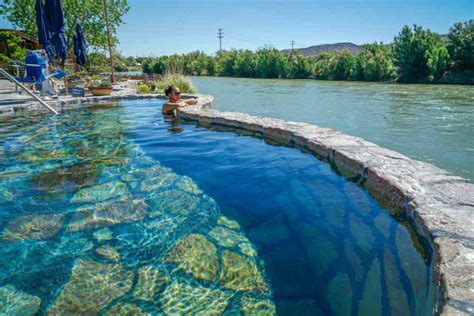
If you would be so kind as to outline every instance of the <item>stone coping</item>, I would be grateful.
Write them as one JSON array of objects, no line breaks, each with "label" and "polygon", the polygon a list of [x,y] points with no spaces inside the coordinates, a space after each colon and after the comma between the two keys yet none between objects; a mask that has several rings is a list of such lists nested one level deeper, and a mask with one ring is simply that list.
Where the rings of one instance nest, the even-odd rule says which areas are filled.
[{"label": "stone coping", "polygon": [[[56,100],[47,101],[47,103],[59,111],[77,107],[83,107],[92,104],[102,102],[114,102],[126,100],[149,99],[167,99],[166,95],[162,94],[143,94],[129,93],[121,95],[99,96],[75,97],[61,97],[60,99]],[[11,115],[18,112],[33,111],[31,110],[47,113],[51,115],[46,109],[37,102],[29,100],[26,102],[12,104],[4,107],[9,109],[8,110],[0,111],[0,115]],[[214,106],[214,97],[198,94],[183,94],[183,99],[194,97],[198,99],[198,106],[204,110],[210,106]]]},{"label": "stone coping", "polygon": [[201,106],[191,106],[177,109],[177,116],[182,119],[194,121],[203,126],[222,126],[250,132],[269,140],[303,149],[330,163],[336,171],[348,179],[364,186],[381,205],[394,215],[403,215],[412,223],[417,233],[427,241],[429,250],[433,256],[437,294],[436,314],[449,315],[474,315],[474,185],[462,178],[427,163],[411,159],[397,152],[384,148],[360,138],[346,135],[336,130],[305,123],[287,121],[250,115],[236,112],[223,112],[213,109],[213,100],[209,99],[198,103],[212,102],[205,109]]},{"label": "stone coping", "polygon": [[[234,112],[223,112],[215,110],[213,96],[187,94],[183,98],[198,97],[198,104],[177,109],[177,116],[182,119],[193,121],[204,126],[219,126],[246,131],[273,141],[302,149],[331,164],[335,170],[348,179],[365,187],[378,202],[391,213],[405,216],[413,225],[418,234],[426,240],[433,257],[437,295],[436,314],[449,315],[474,315],[474,185],[462,178],[427,163],[411,159],[397,152],[386,149],[357,137],[346,135],[336,130],[299,122],[292,122]],[[126,94],[98,97],[68,98],[47,102],[58,109],[81,107],[100,102],[114,102],[124,100],[147,99],[167,99],[164,94]],[[44,110],[39,104],[32,102],[12,105],[12,112],[35,109]]]}]

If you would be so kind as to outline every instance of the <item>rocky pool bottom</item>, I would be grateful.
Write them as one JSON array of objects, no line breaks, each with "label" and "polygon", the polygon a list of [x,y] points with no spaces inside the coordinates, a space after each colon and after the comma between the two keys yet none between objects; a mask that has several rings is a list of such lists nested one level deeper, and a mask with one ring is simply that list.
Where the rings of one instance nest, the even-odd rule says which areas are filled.
[{"label": "rocky pool bottom", "polygon": [[361,314],[422,315],[431,314],[434,302],[431,259],[407,223],[391,216],[376,204],[363,189],[335,174],[329,166],[298,150],[265,144],[262,140],[229,132],[218,132],[162,118],[160,111],[162,101],[129,101],[113,104],[102,104],[65,113],[58,117],[47,119],[28,114],[0,119],[0,313],[28,315],[95,314],[117,315],[176,314],[196,313],[205,314],[286,315]]}]

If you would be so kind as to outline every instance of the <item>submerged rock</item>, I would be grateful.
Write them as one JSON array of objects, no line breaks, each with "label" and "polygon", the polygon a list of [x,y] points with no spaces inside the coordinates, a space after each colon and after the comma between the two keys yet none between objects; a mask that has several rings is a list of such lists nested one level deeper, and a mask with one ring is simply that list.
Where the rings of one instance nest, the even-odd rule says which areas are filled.
[{"label": "submerged rock", "polygon": [[318,277],[324,274],[338,257],[339,255],[336,250],[336,245],[332,242],[328,233],[313,225],[307,224],[302,224],[297,233],[298,233],[300,242],[305,246],[307,254],[313,267],[315,272]]},{"label": "submerged rock", "polygon": [[265,282],[255,263],[247,258],[230,251],[225,250],[222,256],[222,269],[220,277],[220,281],[223,283],[224,287],[234,290],[239,291],[259,290],[264,291],[267,289]]},{"label": "submerged rock", "polygon": [[255,228],[251,229],[248,235],[250,239],[254,242],[258,244],[272,245],[277,244],[282,241],[289,237],[289,232],[286,226],[283,215],[277,215],[267,220],[263,223]]},{"label": "submerged rock", "polygon": [[240,226],[237,221],[233,220],[230,219],[224,216],[222,216],[218,219],[217,224],[223,226],[224,226],[231,229],[240,229]]},{"label": "submerged rock", "polygon": [[246,242],[242,242],[244,243],[240,243],[238,246],[241,252],[246,255],[252,257],[257,256],[257,252],[253,246],[250,243]]},{"label": "submerged rock", "polygon": [[359,303],[359,308],[358,315],[379,315],[383,313],[382,304],[383,304],[382,299],[381,276],[381,272],[379,259],[375,258],[366,277],[362,300]]},{"label": "submerged rock", "polygon": [[275,306],[273,302],[269,300],[263,300],[244,296],[241,300],[242,307],[241,311],[245,316],[250,315],[267,316],[276,315],[276,310]]},{"label": "submerged rock", "polygon": [[383,210],[382,210],[379,215],[374,218],[374,225],[378,230],[380,232],[388,239],[389,238],[391,233],[390,230],[391,223],[391,219],[389,214]]},{"label": "submerged rock", "polygon": [[112,232],[108,227],[101,229],[93,233],[93,237],[100,243],[104,241],[107,241],[112,239]]},{"label": "submerged rock", "polygon": [[11,285],[7,285],[0,288],[0,315],[25,316],[31,316],[36,314],[40,307],[41,302],[40,298],[28,294],[24,292],[18,290]]},{"label": "submerged rock", "polygon": [[105,166],[122,166],[126,165],[129,161],[127,158],[111,156],[105,156],[101,157],[98,157],[90,161],[95,164],[101,164]]},{"label": "submerged rock", "polygon": [[[316,302],[312,299],[308,299],[296,300],[288,299],[290,300],[278,300],[277,305],[278,310],[281,315],[289,315],[308,316],[321,315],[325,315],[328,313],[323,312],[318,306]],[[360,315],[363,316],[367,316],[365,315]],[[369,316],[373,316],[371,315],[366,315]]]},{"label": "submerged rock", "polygon": [[135,304],[125,303],[121,302],[113,306],[106,314],[108,316],[146,316],[151,315],[145,312],[136,305]]},{"label": "submerged rock", "polygon": [[140,187],[141,191],[145,192],[149,192],[158,189],[170,186],[174,183],[174,181],[178,179],[177,175],[173,173],[167,173],[154,177],[145,179],[142,183]]},{"label": "submerged rock", "polygon": [[100,255],[113,261],[117,261],[120,259],[120,255],[115,248],[108,245],[104,245],[96,249],[96,253]]},{"label": "submerged rock", "polygon": [[168,190],[166,191],[160,192],[152,195],[151,199],[152,201],[153,210],[151,213],[152,216],[158,214],[161,212],[168,212],[173,214],[186,215],[190,213],[195,209],[199,202],[199,198],[185,192],[177,190]]},{"label": "submerged rock", "polygon": [[221,245],[219,246],[230,248],[235,246],[239,243],[246,240],[246,238],[240,234],[232,230],[222,227],[216,227],[209,232],[209,236],[211,236],[217,244]]},{"label": "submerged rock", "polygon": [[215,279],[219,268],[219,262],[216,253],[216,248],[205,236],[198,234],[191,234],[178,241],[174,247],[167,253],[164,260],[165,262],[174,264],[187,273],[193,274],[195,278],[211,281]]},{"label": "submerged rock", "polygon": [[184,191],[197,195],[198,195],[202,193],[202,191],[192,179],[186,176],[183,176],[176,184],[176,186]]},{"label": "submerged rock", "polygon": [[174,282],[165,289],[161,296],[160,302],[163,310],[167,315],[221,315],[227,306],[232,294],[215,289],[210,289],[199,286],[194,286],[187,284]]},{"label": "submerged rock", "polygon": [[19,158],[20,160],[25,161],[31,163],[43,162],[53,160],[60,160],[64,159],[68,157],[68,153],[64,150],[37,149],[36,149],[25,152]]},{"label": "submerged rock", "polygon": [[332,280],[329,285],[327,294],[332,310],[335,315],[350,315],[352,308],[352,289],[349,276],[347,274],[339,272]]},{"label": "submerged rock", "polygon": [[33,240],[50,238],[56,235],[60,230],[63,224],[64,218],[64,214],[44,214],[40,215],[31,215],[18,217],[9,222],[3,232],[3,240],[22,240],[29,239]]},{"label": "submerged rock", "polygon": [[124,295],[131,289],[133,282],[133,273],[126,270],[118,264],[106,264],[97,262],[92,260],[78,259],[75,264],[72,270],[72,274],[68,282],[64,287],[48,311],[46,315],[89,315],[96,314],[111,302]]},{"label": "submerged rock", "polygon": [[153,161],[154,165],[152,167],[146,168],[131,169],[128,173],[125,174],[120,178],[124,181],[131,182],[135,182],[144,180],[144,178],[152,177],[163,174],[168,173],[172,170],[171,169],[162,167],[160,165],[158,162]]},{"label": "submerged rock", "polygon": [[421,303],[428,299],[426,290],[429,286],[429,277],[427,274],[426,264],[423,258],[425,250],[423,248],[418,237],[411,227],[401,226],[397,228],[396,235],[396,241],[398,256],[400,259],[400,265],[408,278],[413,290],[413,296],[415,297],[416,307],[416,314],[428,314],[429,312],[425,304]]},{"label": "submerged rock", "polygon": [[85,202],[99,202],[129,194],[128,193],[128,189],[126,185],[122,182],[118,181],[114,181],[88,188],[81,189],[72,197],[71,201],[72,203]]},{"label": "submerged rock", "polygon": [[344,241],[344,252],[346,256],[348,262],[352,268],[354,279],[359,282],[362,281],[363,276],[364,272],[364,268],[362,264],[362,259],[358,256],[354,250],[353,243],[347,239],[345,240]]},{"label": "submerged rock", "polygon": [[409,314],[410,308],[407,294],[404,289],[402,283],[394,255],[391,252],[388,247],[385,247],[384,254],[384,264],[383,264],[385,276],[385,281],[388,299],[389,311],[391,315],[404,315]]},{"label": "submerged rock", "polygon": [[108,316],[146,316],[151,315],[145,312],[141,309],[137,305],[128,303],[121,302],[113,306],[106,314]]},{"label": "submerged rock", "polygon": [[167,281],[167,278],[163,272],[150,265],[142,267],[138,270],[138,281],[134,290],[133,295],[134,298],[146,301],[153,301],[157,295],[164,287]]},{"label": "submerged rock", "polygon": [[32,177],[31,182],[33,186],[47,192],[66,189],[76,189],[95,184],[98,179],[99,170],[96,165],[89,163],[78,163],[52,171],[36,174]]},{"label": "submerged rock", "polygon": [[7,160],[7,158],[5,150],[3,146],[1,147],[0,148],[0,163],[1,163]]},{"label": "submerged rock", "polygon": [[4,188],[0,188],[0,204],[2,204],[10,202],[14,200],[14,195],[5,189]]},{"label": "submerged rock", "polygon": [[365,224],[363,220],[355,215],[351,213],[349,216],[351,233],[357,242],[358,246],[365,252],[369,253],[375,240],[375,238],[372,233],[372,228]]},{"label": "submerged rock", "polygon": [[111,202],[99,203],[94,205],[86,206],[79,208],[74,212],[67,229],[69,231],[89,230],[96,229],[103,227],[115,225],[120,223],[136,221],[143,219],[148,208],[148,205],[142,200],[120,200]]}]

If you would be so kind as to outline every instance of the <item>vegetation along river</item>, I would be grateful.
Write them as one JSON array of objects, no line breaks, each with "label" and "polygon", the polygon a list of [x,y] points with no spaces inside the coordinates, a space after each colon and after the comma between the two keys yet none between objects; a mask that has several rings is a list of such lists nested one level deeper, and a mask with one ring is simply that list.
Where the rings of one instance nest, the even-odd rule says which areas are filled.
[{"label": "vegetation along river", "polygon": [[472,181],[474,177],[474,86],[440,85],[416,85],[306,80],[256,79],[193,77],[193,81],[201,93],[215,95],[218,110],[246,112],[250,114],[311,123],[324,127],[334,128],[347,134],[364,138],[381,146],[395,150],[412,158],[428,162]]}]

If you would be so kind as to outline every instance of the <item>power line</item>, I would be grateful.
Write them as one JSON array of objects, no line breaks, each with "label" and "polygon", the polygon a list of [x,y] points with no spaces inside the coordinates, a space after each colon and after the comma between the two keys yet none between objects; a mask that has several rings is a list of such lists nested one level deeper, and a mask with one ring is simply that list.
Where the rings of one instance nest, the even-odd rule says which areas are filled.
[{"label": "power line", "polygon": [[291,42],[291,48],[293,52],[294,49],[295,42],[293,39]]},{"label": "power line", "polygon": [[217,36],[219,39],[220,50],[218,51],[222,51],[222,43],[223,33],[223,29],[221,28],[218,29],[218,34]]}]

